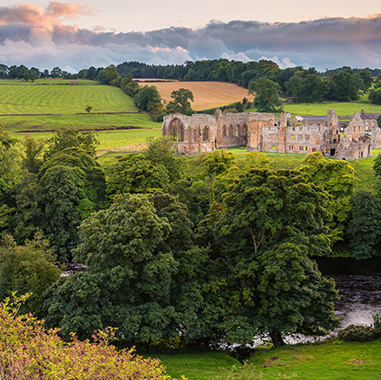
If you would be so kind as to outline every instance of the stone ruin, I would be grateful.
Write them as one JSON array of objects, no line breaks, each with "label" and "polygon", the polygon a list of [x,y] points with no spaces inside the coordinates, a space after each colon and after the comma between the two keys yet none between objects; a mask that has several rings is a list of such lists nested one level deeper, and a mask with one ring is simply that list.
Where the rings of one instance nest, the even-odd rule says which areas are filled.
[{"label": "stone ruin", "polygon": [[287,116],[283,112],[279,118],[269,113],[228,113],[222,114],[220,110],[216,110],[215,115],[198,114],[187,116],[180,114],[172,114],[165,117],[162,126],[162,136],[172,136],[177,139],[178,153],[187,155],[202,152],[210,152],[218,149],[239,146],[246,146],[246,149],[264,152],[293,153],[308,153],[319,151],[324,155],[340,159],[351,160],[371,156],[372,152],[371,139],[365,132],[365,125],[358,112],[355,113],[344,131],[343,137],[340,131],[340,125],[335,110],[329,110],[324,122],[318,124],[314,123],[296,123],[287,126]]}]

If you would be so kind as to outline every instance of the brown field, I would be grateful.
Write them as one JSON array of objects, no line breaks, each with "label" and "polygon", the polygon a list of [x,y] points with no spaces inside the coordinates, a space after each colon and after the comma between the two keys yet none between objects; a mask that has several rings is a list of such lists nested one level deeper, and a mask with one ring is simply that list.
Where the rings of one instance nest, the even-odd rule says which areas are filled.
[{"label": "brown field", "polygon": [[245,97],[246,97],[252,101],[254,97],[248,95],[248,90],[235,84],[220,82],[185,82],[169,82],[143,83],[139,83],[140,86],[148,85],[155,85],[159,92],[163,101],[167,102],[172,100],[171,96],[171,92],[178,89],[183,88],[189,89],[194,94],[194,101],[191,106],[195,110],[209,109],[226,105],[240,101]]}]

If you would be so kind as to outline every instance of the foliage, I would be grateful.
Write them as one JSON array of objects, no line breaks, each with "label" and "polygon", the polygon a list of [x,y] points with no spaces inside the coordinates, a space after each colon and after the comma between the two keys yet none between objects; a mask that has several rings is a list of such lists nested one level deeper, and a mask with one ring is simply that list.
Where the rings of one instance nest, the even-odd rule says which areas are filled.
[{"label": "foliage", "polygon": [[132,153],[126,155],[118,160],[113,167],[111,167],[108,173],[108,191],[109,195],[131,193],[147,193],[152,192],[158,189],[162,189],[169,183],[169,177],[166,168],[161,164],[156,164],[149,160],[144,154],[138,153]]},{"label": "foliage", "polygon": [[87,113],[90,113],[93,108],[91,105],[86,105],[85,110]]},{"label": "foliage", "polygon": [[377,124],[380,129],[381,127],[381,115],[379,116],[378,116],[377,120]]},{"label": "foliage", "polygon": [[[83,222],[79,229],[81,241],[76,250],[74,258],[88,266],[88,272],[64,278],[51,289],[46,299],[46,323],[51,326],[59,326],[63,335],[67,336],[71,330],[77,332],[80,337],[86,337],[94,329],[114,326],[119,328],[119,333],[128,340],[138,342],[151,342],[181,335],[182,339],[195,339],[210,329],[208,320],[201,321],[197,314],[204,306],[200,273],[204,272],[205,250],[193,247],[191,236],[191,224],[186,216],[185,209],[174,197],[161,193],[156,193],[151,196],[135,195],[116,196],[110,208],[93,214]],[[200,314],[211,312],[206,310]]]},{"label": "foliage", "polygon": [[349,101],[358,99],[358,92],[359,90],[355,83],[352,72],[342,72],[339,74],[334,74],[329,82],[329,87],[327,95],[327,99],[332,99],[340,101]]},{"label": "foliage", "polygon": [[369,100],[372,104],[381,105],[381,87],[378,88],[372,89],[371,89],[369,93]]},{"label": "foliage", "polygon": [[20,178],[22,174],[21,165],[21,156],[19,152],[15,143],[15,140],[11,138],[8,133],[5,132],[1,124],[0,125],[0,203],[3,196],[17,183]]},{"label": "foliage", "polygon": [[101,84],[106,85],[107,85],[115,83],[116,82],[112,82],[118,79],[119,75],[114,65],[110,65],[105,69],[101,70],[98,74],[97,79]]},{"label": "foliage", "polygon": [[279,99],[280,85],[266,78],[261,78],[249,83],[249,93],[255,93],[254,106],[258,112],[278,112],[282,110],[283,102]]},{"label": "foliage", "polygon": [[329,224],[329,237],[333,243],[342,239],[350,214],[351,206],[351,199],[358,181],[354,175],[354,170],[347,161],[342,160],[328,159],[324,158],[320,152],[315,152],[307,155],[303,160],[299,169],[308,181],[322,187],[330,196],[329,209],[334,218]]},{"label": "foliage", "polygon": [[0,246],[0,301],[11,296],[13,291],[17,291],[20,295],[29,292],[33,293],[26,304],[21,307],[21,312],[32,312],[40,315],[42,306],[44,293],[46,289],[56,282],[60,276],[60,271],[54,264],[54,258],[48,247],[48,242],[41,233],[36,233],[33,240],[27,240],[24,246],[17,246],[10,235],[3,235],[3,239]]},{"label": "foliage", "polygon": [[31,380],[44,379],[66,380],[73,379],[91,379],[104,380],[113,378],[123,379],[160,380],[171,379],[165,373],[163,368],[158,360],[146,359],[134,354],[133,349],[118,351],[114,346],[109,344],[116,334],[112,328],[105,332],[100,331],[92,336],[93,343],[88,340],[80,341],[72,334],[70,342],[65,344],[57,335],[57,330],[45,330],[43,321],[38,320],[30,314],[20,316],[16,314],[19,306],[28,297],[20,297],[12,300],[8,297],[0,307],[0,348],[1,356],[0,377],[6,379],[27,379]]},{"label": "foliage", "polygon": [[41,189],[39,207],[42,211],[43,218],[41,222],[42,228],[51,243],[53,251],[57,255],[59,259],[71,259],[71,250],[76,247],[78,240],[78,233],[77,229],[81,220],[78,208],[81,197],[80,190],[77,186],[74,171],[76,170],[67,166],[57,165],[46,170],[39,182]]},{"label": "foliage", "polygon": [[224,310],[220,328],[225,332],[227,342],[249,343],[258,332],[269,333],[275,345],[282,344],[281,333],[291,333],[300,332],[312,334],[318,334],[336,325],[337,321],[333,314],[333,301],[337,298],[333,282],[322,277],[315,264],[308,256],[315,254],[323,254],[329,251],[328,240],[325,235],[324,223],[328,215],[326,208],[328,197],[317,187],[309,183],[296,171],[273,171],[261,169],[252,169],[244,172],[227,188],[220,211],[206,218],[199,233],[215,237],[212,241],[211,259],[215,262],[209,291],[220,295],[218,304]]},{"label": "foliage", "polygon": [[265,155],[264,153],[255,151],[253,151],[245,154],[244,159],[244,168],[247,170],[253,168],[268,169],[269,167],[269,160]]},{"label": "foliage", "polygon": [[237,165],[236,159],[233,153],[225,149],[220,149],[214,151],[210,153],[205,154],[202,156],[200,165],[201,173],[202,177],[209,176],[215,176],[220,174],[224,172],[233,166]]},{"label": "foliage", "polygon": [[154,86],[145,86],[141,88],[140,88],[139,92],[135,95],[134,99],[136,106],[140,109],[144,111],[149,111],[149,107],[161,102],[160,95],[156,87]]},{"label": "foliage", "polygon": [[45,144],[43,140],[36,140],[32,138],[28,133],[21,142],[25,149],[24,156],[22,161],[22,165],[31,173],[38,173],[39,169],[42,164],[42,160],[39,159],[39,157],[42,153]]},{"label": "foliage", "polygon": [[68,147],[58,152],[47,161],[46,160],[39,172],[39,177],[42,178],[48,169],[52,168],[55,166],[64,166],[73,169],[72,174],[75,180],[75,184],[79,192],[79,199],[77,211],[79,212],[81,219],[83,219],[93,212],[105,207],[107,203],[106,198],[106,181],[104,172],[93,156],[90,155],[80,147]]},{"label": "foliage", "polygon": [[316,74],[311,74],[305,75],[301,72],[297,71],[291,79],[285,83],[289,96],[296,98],[299,102],[308,103],[319,102],[323,101],[326,95],[327,91],[327,87],[326,83],[322,80],[320,76]]},{"label": "foliage", "polygon": [[163,165],[167,171],[168,177],[172,180],[176,180],[180,179],[183,174],[184,167],[183,160],[181,157],[176,156],[176,149],[177,145],[175,139],[171,137],[163,137],[159,138],[149,138],[146,140],[149,144],[144,154],[153,164],[158,165]]},{"label": "foliage", "polygon": [[191,115],[192,114],[192,110],[190,101],[194,101],[194,97],[192,92],[190,90],[183,88],[178,89],[180,90],[176,90],[172,91],[171,96],[174,100],[168,103],[166,108],[168,113],[179,113],[187,115]]},{"label": "foliage", "polygon": [[376,329],[381,329],[381,317],[379,313],[375,313],[377,314],[373,315],[373,322],[374,320],[373,327]]},{"label": "foliage", "polygon": [[352,198],[351,203],[351,217],[346,232],[352,252],[353,257],[359,260],[368,259],[377,255],[376,248],[381,242],[381,203],[379,198],[373,193],[364,191],[358,191]]},{"label": "foliage", "polygon": [[375,337],[375,333],[374,329],[370,326],[356,325],[350,325],[344,329],[340,330],[338,334],[338,338],[341,340],[348,342],[364,342],[371,341],[376,338]]},{"label": "foliage", "polygon": [[95,132],[89,131],[84,131],[73,128],[62,128],[56,132],[54,136],[47,140],[47,147],[45,151],[44,158],[46,160],[50,158],[54,155],[66,148],[77,147],[82,149],[91,156],[95,156],[96,152],[96,147],[99,143]]}]

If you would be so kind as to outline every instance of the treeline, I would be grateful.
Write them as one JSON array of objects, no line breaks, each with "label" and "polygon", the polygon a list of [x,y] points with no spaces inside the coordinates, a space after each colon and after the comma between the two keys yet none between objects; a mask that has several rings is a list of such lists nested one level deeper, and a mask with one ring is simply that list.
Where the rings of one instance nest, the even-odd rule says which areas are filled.
[{"label": "treeline", "polygon": [[223,59],[204,61],[189,61],[182,65],[155,66],[137,62],[126,62],[118,65],[117,70],[123,76],[132,76],[136,78],[159,78],[174,79],[184,81],[218,81],[234,83],[245,88],[249,88],[251,83],[261,78],[266,78],[279,85],[279,95],[289,98],[296,102],[319,102],[324,100],[349,101],[358,99],[360,94],[369,91],[373,83],[373,78],[378,77],[376,81],[378,88],[369,100],[375,104],[381,104],[381,90],[379,89],[381,80],[381,69],[352,69],[348,67],[339,68],[334,70],[328,70],[324,73],[319,73],[313,68],[305,69],[300,66],[281,70],[276,63],[267,60],[253,61],[245,63]]},{"label": "treeline", "polygon": [[[175,141],[165,138],[151,140],[148,148],[140,153],[126,154],[104,170],[94,158],[97,142],[94,133],[68,129],[60,131],[43,146],[27,137],[21,146],[1,129],[0,138],[0,230],[2,234],[0,249],[0,300],[13,292],[33,292],[30,300],[21,306],[22,312],[31,311],[45,319],[47,327],[59,327],[61,335],[67,338],[75,331],[81,339],[90,337],[93,331],[111,326],[118,328],[118,338],[123,338],[131,344],[209,344],[219,342],[247,344],[258,334],[269,334],[275,346],[282,344],[283,333],[322,334],[338,324],[332,310],[336,295],[333,282],[322,277],[312,256],[333,256],[340,247],[358,260],[381,255],[381,205],[379,191],[355,193],[356,181],[353,168],[344,160],[327,160],[318,152],[306,156],[297,170],[272,170],[264,153],[248,152],[240,165],[231,151],[221,150],[200,156],[195,169],[191,171],[186,158],[175,154]],[[73,261],[87,266],[87,271],[61,277],[55,263]],[[381,155],[374,165],[378,186],[381,181]]]},{"label": "treeline", "polygon": [[[230,61],[226,59],[217,59],[219,60],[189,61],[182,65],[155,66],[137,62],[125,62],[116,66],[112,65],[107,68],[97,68],[93,67],[82,69],[76,74],[67,73],[56,66],[50,73],[47,69],[41,72],[36,68],[29,69],[24,66],[12,66],[0,65],[0,78],[16,78],[28,80],[50,77],[58,78],[99,80],[103,84],[111,84],[123,88],[128,82],[121,82],[126,78],[141,78],[174,79],[182,81],[219,81],[233,83],[246,88],[256,81],[263,78],[267,79],[277,86],[279,97],[288,98],[294,102],[319,102],[324,100],[343,101],[357,100],[362,93],[368,93],[370,102],[374,104],[381,104],[381,75],[379,69],[352,69],[346,66],[332,70],[328,70],[324,73],[319,73],[313,68],[305,69],[300,66],[281,70],[277,64],[269,60],[251,61],[246,63],[237,61]],[[116,81],[113,73],[111,79],[106,76],[109,68],[116,70],[121,79]],[[128,92],[136,94],[136,88],[130,88]],[[163,113],[156,110],[154,114],[158,115]]]}]

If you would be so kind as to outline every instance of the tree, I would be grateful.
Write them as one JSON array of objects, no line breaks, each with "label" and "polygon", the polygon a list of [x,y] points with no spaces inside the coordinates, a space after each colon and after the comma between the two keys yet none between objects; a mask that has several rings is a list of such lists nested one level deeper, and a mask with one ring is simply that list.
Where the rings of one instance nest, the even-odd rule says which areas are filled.
[{"label": "tree", "polygon": [[87,153],[92,156],[95,156],[96,152],[96,146],[100,143],[95,132],[89,131],[83,131],[78,129],[72,128],[63,128],[57,131],[56,131],[55,135],[47,140],[47,147],[45,151],[44,158],[46,160],[52,157],[52,156],[66,148],[73,147],[78,147],[83,149]]},{"label": "tree", "polygon": [[358,99],[358,92],[359,90],[354,81],[353,77],[353,73],[346,71],[339,74],[334,74],[329,82],[329,87],[327,95],[327,98],[340,101],[349,101]]},{"label": "tree", "polygon": [[294,333],[298,332],[319,334],[337,325],[337,320],[333,314],[333,302],[336,298],[333,281],[324,279],[309,256],[329,251],[328,239],[324,235],[327,216],[328,197],[316,186],[307,182],[297,171],[282,170],[252,169],[242,172],[237,180],[228,187],[224,195],[220,210],[216,213],[209,228],[215,231],[209,236],[214,236],[210,257],[211,261],[209,291],[219,297],[216,306],[223,309],[219,324],[228,342],[249,343],[257,333],[269,333],[275,346],[282,344],[282,333]]},{"label": "tree", "polygon": [[200,166],[201,172],[203,177],[208,176],[215,176],[223,173],[231,167],[236,166],[237,162],[234,154],[225,149],[220,149],[206,154],[202,156]]},{"label": "tree", "polygon": [[89,113],[90,113],[93,108],[92,106],[88,105],[85,107],[86,112]]},{"label": "tree", "polygon": [[155,139],[151,138],[148,138],[147,141],[149,145],[145,151],[144,154],[153,164],[158,165],[163,165],[167,171],[167,174],[171,181],[178,180],[183,176],[183,172],[184,166],[183,161],[180,157],[176,156],[176,149],[177,145],[175,139],[171,137],[160,137]]},{"label": "tree", "polygon": [[18,297],[14,294],[0,304],[0,350],[2,357],[0,375],[1,379],[44,379],[66,380],[73,377],[73,372],[76,379],[93,379],[104,380],[115,379],[170,380],[169,376],[165,374],[164,369],[158,360],[143,358],[134,354],[133,349],[118,350],[111,342],[115,340],[115,330],[99,331],[92,335],[91,343],[89,340],[81,341],[75,336],[71,336],[70,342],[63,342],[57,334],[57,329],[46,330],[42,320],[38,320],[30,314],[18,316],[19,306],[28,301],[28,294]]},{"label": "tree", "polygon": [[377,255],[376,248],[381,242],[381,203],[379,198],[374,194],[364,191],[358,191],[352,198],[352,204],[351,217],[346,231],[353,257],[359,260],[369,259]]},{"label": "tree", "polygon": [[107,206],[106,193],[106,181],[104,172],[93,156],[90,155],[79,147],[70,147],[62,150],[57,153],[44,163],[39,172],[39,177],[42,178],[48,170],[57,166],[64,166],[70,168],[75,181],[75,185],[78,190],[79,201],[78,202],[77,210],[82,220],[94,212]]},{"label": "tree", "polygon": [[370,90],[368,98],[369,100],[372,104],[381,105],[381,87],[373,89]]},{"label": "tree", "polygon": [[294,74],[294,76],[285,84],[291,97],[295,97],[300,102],[305,102],[310,103],[323,101],[327,92],[327,87],[319,75],[315,74],[304,75],[299,71]]},{"label": "tree", "polygon": [[201,311],[204,304],[202,294],[202,284],[198,283],[207,258],[205,251],[194,247],[191,238],[191,225],[185,214],[186,209],[172,196],[160,192],[149,197],[142,195],[130,195],[116,196],[110,208],[93,214],[83,222],[79,230],[81,242],[75,251],[75,259],[87,265],[89,272],[64,278],[52,288],[47,296],[45,308],[47,325],[60,326],[63,336],[74,330],[82,337],[88,336],[95,328],[118,327],[118,333],[127,339],[136,342],[150,342],[173,337],[194,338],[205,333],[208,328],[207,322],[201,323],[197,318],[197,310]]},{"label": "tree", "polygon": [[263,77],[253,82],[250,82],[249,87],[249,93],[255,93],[254,106],[258,112],[279,112],[282,108],[282,102],[279,98],[280,89],[280,85],[266,78]]},{"label": "tree", "polygon": [[28,133],[21,142],[25,149],[25,156],[23,157],[22,164],[29,172],[34,173],[38,173],[39,169],[42,164],[42,160],[38,159],[41,154],[44,147],[44,140],[34,140]]},{"label": "tree", "polygon": [[308,181],[322,187],[331,197],[329,203],[329,209],[333,217],[332,221],[329,224],[329,229],[328,233],[332,243],[342,240],[343,235],[350,215],[351,207],[351,198],[354,192],[358,180],[354,175],[354,170],[347,161],[341,160],[325,159],[320,152],[315,152],[307,155],[303,160],[299,169]]},{"label": "tree", "polygon": [[142,154],[137,153],[135,154],[128,154],[118,160],[115,164],[109,171],[108,188],[108,192],[110,195],[130,193],[148,193],[162,188],[169,182],[168,172],[162,164],[156,164],[152,162]]},{"label": "tree", "polygon": [[145,86],[141,88],[140,88],[139,92],[135,95],[134,100],[137,107],[142,110],[148,112],[150,106],[154,106],[157,103],[161,102],[160,94],[155,86]]},{"label": "tree", "polygon": [[24,246],[18,246],[10,235],[3,235],[3,240],[0,245],[0,300],[10,297],[16,290],[20,295],[29,292],[33,293],[26,304],[21,309],[22,313],[31,312],[40,315],[42,307],[43,299],[46,289],[56,282],[60,276],[60,270],[54,264],[54,258],[48,247],[48,242],[41,233],[36,233],[34,240],[27,240]]},{"label": "tree", "polygon": [[373,80],[370,70],[366,69],[365,70],[361,70],[359,73],[359,75],[362,79],[364,83],[365,87],[365,91],[366,91],[372,86]]},{"label": "tree", "polygon": [[78,242],[78,233],[77,228],[80,224],[80,216],[78,208],[80,199],[80,191],[76,185],[75,177],[73,173],[74,169],[65,166],[57,165],[47,169],[41,178],[39,184],[41,188],[41,197],[39,207],[42,211],[43,219],[41,222],[42,228],[50,242],[54,253],[62,260],[71,258],[71,250],[77,246]]},{"label": "tree", "polygon": [[192,114],[192,110],[190,101],[194,102],[194,97],[192,92],[190,90],[183,88],[178,89],[180,90],[176,90],[172,91],[171,96],[174,100],[169,102],[167,106],[167,112],[170,113],[179,113],[187,115],[191,115]]}]

